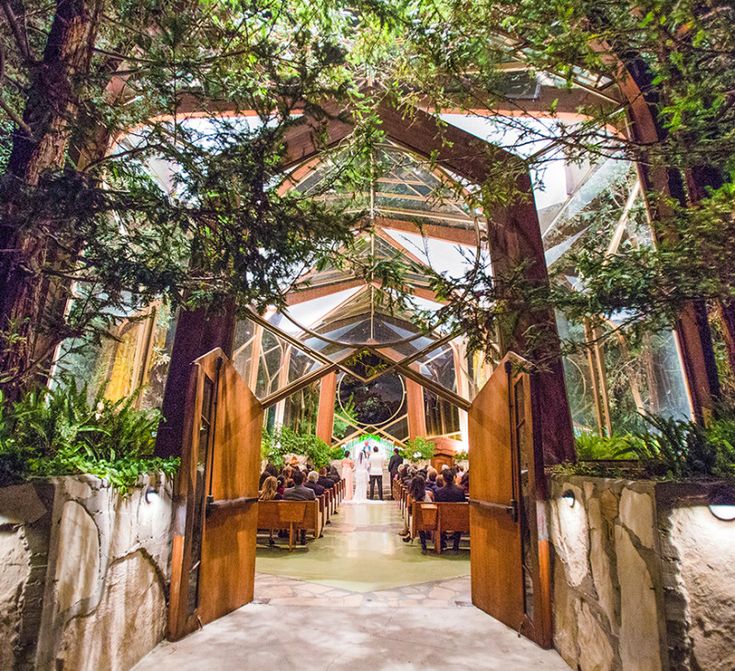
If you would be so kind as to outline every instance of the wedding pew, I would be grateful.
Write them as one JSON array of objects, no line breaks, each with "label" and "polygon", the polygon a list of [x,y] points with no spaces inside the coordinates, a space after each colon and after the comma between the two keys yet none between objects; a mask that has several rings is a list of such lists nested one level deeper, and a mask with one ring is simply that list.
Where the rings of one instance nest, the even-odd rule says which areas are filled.
[{"label": "wedding pew", "polygon": [[294,533],[303,529],[312,533],[315,539],[321,535],[324,523],[324,519],[321,512],[319,500],[309,501],[274,501],[259,501],[258,506],[258,529],[272,532],[273,530],[288,529],[289,533],[289,551],[293,550],[294,544]]},{"label": "wedding pew", "polygon": [[441,554],[441,537],[444,532],[470,533],[469,518],[469,504],[465,502],[450,503],[446,502],[431,503],[413,501],[412,506],[411,522],[409,527],[412,539],[418,536],[418,531],[431,531],[434,535],[435,553]]},{"label": "wedding pew", "polygon": [[319,502],[320,511],[324,525],[330,524],[330,513],[326,493],[316,497]]}]

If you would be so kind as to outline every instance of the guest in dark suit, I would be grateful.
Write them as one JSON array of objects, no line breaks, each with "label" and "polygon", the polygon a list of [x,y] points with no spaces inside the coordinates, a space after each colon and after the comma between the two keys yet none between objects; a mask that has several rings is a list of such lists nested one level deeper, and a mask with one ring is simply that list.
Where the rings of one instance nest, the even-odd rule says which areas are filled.
[{"label": "guest in dark suit", "polygon": [[304,486],[304,475],[299,470],[295,470],[292,476],[293,480],[294,486],[286,489],[283,496],[284,500],[298,500],[302,501],[307,500],[315,500],[316,496],[313,490]]},{"label": "guest in dark suit", "polygon": [[[292,476],[293,478],[294,486],[285,490],[283,497],[284,500],[307,501],[317,499],[314,490],[304,486],[304,475],[300,470],[295,469]],[[300,537],[301,546],[306,544],[306,530],[301,528]]]},{"label": "guest in dark suit", "polygon": [[[445,502],[466,502],[465,490],[455,484],[456,473],[450,469],[445,469],[441,476],[444,480],[444,486],[437,488],[434,492],[434,499],[436,503]],[[458,552],[461,535],[461,532],[453,532],[453,550]],[[443,550],[446,546],[446,541],[443,537],[441,540]]]},{"label": "guest in dark suit", "polygon": [[399,467],[403,464],[403,459],[400,455],[400,451],[398,448],[394,448],[393,453],[389,461],[388,466],[388,470],[390,475],[390,479],[391,483],[396,479]]},{"label": "guest in dark suit", "polygon": [[339,483],[342,478],[334,464],[331,464],[328,470],[327,477],[331,479],[334,483]]},{"label": "guest in dark suit", "polygon": [[328,471],[327,471],[326,467],[322,467],[319,472],[318,484],[319,484],[326,489],[330,489],[334,487],[336,482],[327,476]]},{"label": "guest in dark suit", "polygon": [[324,493],[325,489],[323,486],[318,483],[319,475],[316,471],[313,470],[308,474],[305,486],[306,487],[313,490],[316,496],[320,496]]}]

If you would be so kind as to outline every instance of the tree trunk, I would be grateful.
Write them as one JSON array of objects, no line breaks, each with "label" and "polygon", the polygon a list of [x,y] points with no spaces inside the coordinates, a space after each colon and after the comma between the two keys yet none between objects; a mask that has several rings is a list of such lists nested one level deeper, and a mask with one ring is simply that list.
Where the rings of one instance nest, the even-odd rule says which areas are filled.
[{"label": "tree trunk", "polygon": [[4,180],[4,191],[14,196],[7,199],[0,211],[0,325],[0,386],[10,401],[17,397],[33,370],[33,352],[41,318],[43,299],[43,281],[42,270],[46,262],[48,242],[44,232],[45,222],[24,220],[21,199],[38,184],[44,172],[62,168],[70,134],[77,115],[78,94],[88,72],[103,0],[57,0],[56,11],[47,40],[43,59],[32,67],[30,87],[23,118],[32,135],[19,128],[14,132],[12,150]]}]

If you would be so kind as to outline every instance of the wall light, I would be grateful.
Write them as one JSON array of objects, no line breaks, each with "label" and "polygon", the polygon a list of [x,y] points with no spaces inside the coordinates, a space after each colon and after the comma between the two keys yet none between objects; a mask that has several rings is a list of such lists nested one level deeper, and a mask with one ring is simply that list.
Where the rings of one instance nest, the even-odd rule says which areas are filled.
[{"label": "wall light", "polygon": [[152,486],[148,485],[146,488],[144,497],[147,504],[152,503],[153,498],[159,496],[157,489]]},{"label": "wall light", "polygon": [[568,504],[570,508],[574,507],[576,502],[576,498],[574,492],[570,489],[566,489],[562,494],[560,498]]},{"label": "wall light", "polygon": [[720,520],[730,522],[735,520],[735,493],[728,491],[720,491],[713,494],[710,499],[709,510],[713,516]]}]

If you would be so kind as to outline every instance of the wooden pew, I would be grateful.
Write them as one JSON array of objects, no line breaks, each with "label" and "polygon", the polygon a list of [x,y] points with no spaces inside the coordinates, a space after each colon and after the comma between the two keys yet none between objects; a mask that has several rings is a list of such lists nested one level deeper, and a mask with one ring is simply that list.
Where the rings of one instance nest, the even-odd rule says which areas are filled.
[{"label": "wooden pew", "polygon": [[435,553],[441,554],[441,534],[448,531],[466,533],[470,533],[469,518],[469,504],[465,502],[450,503],[446,502],[431,503],[425,502],[413,502],[410,529],[412,538],[416,537],[419,531],[433,532],[434,537]]},{"label": "wooden pew", "polygon": [[294,544],[294,535],[296,531],[304,530],[312,532],[315,539],[321,535],[324,521],[320,509],[320,501],[274,501],[258,501],[258,529],[270,531],[284,529],[289,529],[289,551],[293,550]]},{"label": "wooden pew", "polygon": [[320,511],[322,518],[324,526],[325,525],[330,523],[330,516],[329,507],[327,501],[327,497],[325,493],[321,495],[316,497],[319,502]]}]

